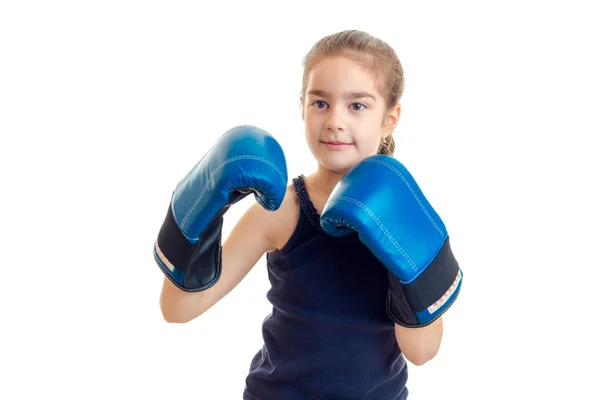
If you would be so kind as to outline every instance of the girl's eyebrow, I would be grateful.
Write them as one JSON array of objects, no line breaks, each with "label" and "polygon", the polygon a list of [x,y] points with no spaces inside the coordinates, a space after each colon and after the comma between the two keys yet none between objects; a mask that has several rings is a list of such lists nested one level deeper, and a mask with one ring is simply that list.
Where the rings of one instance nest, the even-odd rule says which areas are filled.
[{"label": "girl's eyebrow", "polygon": [[[356,92],[346,93],[345,97],[350,99],[363,98],[367,97],[371,98],[376,101],[376,97],[371,94],[365,91],[361,91],[363,92]],[[317,89],[308,91],[308,94],[310,94],[326,98],[331,96],[328,92],[321,90],[315,90]]]}]

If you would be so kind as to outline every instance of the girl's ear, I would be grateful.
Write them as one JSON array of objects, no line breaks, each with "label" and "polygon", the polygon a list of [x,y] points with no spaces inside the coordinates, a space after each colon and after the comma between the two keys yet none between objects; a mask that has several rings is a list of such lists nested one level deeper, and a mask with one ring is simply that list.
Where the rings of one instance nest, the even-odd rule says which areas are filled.
[{"label": "girl's ear", "polygon": [[393,131],[398,124],[401,113],[401,108],[400,104],[396,104],[389,109],[384,117],[384,121],[382,129],[383,137],[384,139],[393,133]]}]

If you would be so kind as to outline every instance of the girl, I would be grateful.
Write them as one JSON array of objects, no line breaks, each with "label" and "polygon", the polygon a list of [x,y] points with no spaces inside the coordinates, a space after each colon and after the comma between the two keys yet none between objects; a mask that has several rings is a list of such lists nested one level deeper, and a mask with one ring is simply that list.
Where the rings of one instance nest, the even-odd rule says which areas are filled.
[{"label": "girl", "polygon": [[[186,322],[198,317],[231,291],[266,252],[271,290],[266,294],[274,309],[263,324],[264,345],[251,362],[243,398],[247,400],[342,399],[404,399],[408,396],[406,359],[420,366],[436,355],[442,338],[442,317],[417,327],[400,324],[387,305],[389,282],[387,269],[355,235],[336,237],[325,233],[320,224],[321,213],[333,189],[347,171],[366,158],[376,154],[392,155],[395,149],[392,134],[401,114],[399,101],[403,91],[404,81],[402,66],[393,49],[384,42],[364,32],[352,30],[340,32],[323,38],[314,45],[305,58],[300,102],[307,144],[319,166],[313,175],[296,177],[289,186],[283,186],[280,204],[269,206],[269,187],[257,197],[260,201],[249,208],[231,232],[224,244],[213,273],[193,292],[181,290],[172,276],[165,277],[160,303],[164,319],[169,322]],[[157,244],[157,261],[167,259]],[[270,148],[268,157],[277,158]],[[230,205],[238,200],[230,198]]]}]

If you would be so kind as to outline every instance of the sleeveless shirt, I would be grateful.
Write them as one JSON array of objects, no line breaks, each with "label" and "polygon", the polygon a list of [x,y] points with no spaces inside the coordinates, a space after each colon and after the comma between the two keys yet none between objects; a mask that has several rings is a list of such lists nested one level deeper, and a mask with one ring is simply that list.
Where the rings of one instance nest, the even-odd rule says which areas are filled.
[{"label": "sleeveless shirt", "polygon": [[293,185],[300,204],[300,210],[297,225],[289,240],[279,251],[267,254],[267,269],[271,286],[266,297],[274,307],[263,323],[262,330],[264,345],[252,359],[243,395],[243,400],[342,400],[365,399],[388,400],[406,399],[408,392],[406,385],[408,373],[406,361],[399,348],[395,336],[394,324],[386,314],[386,299],[388,287],[387,270],[360,241],[356,233],[341,237],[329,236],[320,226],[319,215],[310,199],[304,183],[304,175],[293,178]]}]

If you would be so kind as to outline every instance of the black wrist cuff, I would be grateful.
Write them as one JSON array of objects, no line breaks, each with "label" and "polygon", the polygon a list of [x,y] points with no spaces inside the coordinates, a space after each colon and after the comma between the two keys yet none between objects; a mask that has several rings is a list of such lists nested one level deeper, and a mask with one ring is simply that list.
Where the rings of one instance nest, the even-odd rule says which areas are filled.
[{"label": "black wrist cuff", "polygon": [[159,233],[156,245],[155,257],[157,263],[169,279],[182,290],[193,292],[204,290],[212,286],[218,281],[221,271],[221,239],[223,219],[223,212],[216,216],[202,233],[196,244],[190,243],[182,233],[174,219],[170,206]]},{"label": "black wrist cuff", "polygon": [[[416,313],[425,310],[440,300],[453,285],[459,271],[459,265],[452,252],[448,237],[437,256],[423,272],[413,281],[407,284],[402,283],[395,275],[388,271],[389,282],[388,299],[388,314],[393,321],[404,326],[423,326],[431,323],[434,319],[419,323]],[[446,308],[451,305],[447,303]]]}]

